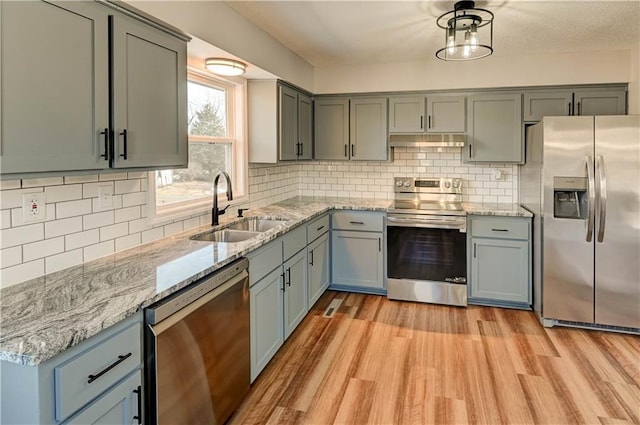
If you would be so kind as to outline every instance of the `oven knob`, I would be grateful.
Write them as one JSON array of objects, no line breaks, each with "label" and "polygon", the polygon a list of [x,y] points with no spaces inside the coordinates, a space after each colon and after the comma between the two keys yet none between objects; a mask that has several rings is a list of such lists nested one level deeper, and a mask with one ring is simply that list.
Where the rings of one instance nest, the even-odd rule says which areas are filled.
[{"label": "oven knob", "polygon": [[447,180],[447,181],[444,182],[444,187],[447,189],[449,189],[451,185],[451,182]]},{"label": "oven knob", "polygon": [[402,187],[403,186],[403,182],[401,180],[397,180],[396,182],[396,186],[398,187]]},{"label": "oven knob", "polygon": [[410,188],[411,182],[407,180],[407,181],[404,182],[404,186],[408,188],[409,186]]},{"label": "oven knob", "polygon": [[457,180],[457,179],[453,181],[453,188],[457,188],[456,189],[460,187],[460,180]]}]

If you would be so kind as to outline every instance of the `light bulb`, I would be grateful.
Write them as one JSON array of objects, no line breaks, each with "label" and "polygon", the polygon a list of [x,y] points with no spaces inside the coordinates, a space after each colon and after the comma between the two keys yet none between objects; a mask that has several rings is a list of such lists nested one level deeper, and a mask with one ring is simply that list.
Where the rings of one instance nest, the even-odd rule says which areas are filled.
[{"label": "light bulb", "polygon": [[475,24],[471,24],[470,35],[471,52],[475,52],[478,48],[479,41],[478,43],[478,41],[477,24],[473,23]]},{"label": "light bulb", "polygon": [[455,41],[455,29],[451,27],[450,26],[447,30],[447,40],[448,38],[447,45],[447,50],[449,54],[453,54],[456,52]]},{"label": "light bulb", "polygon": [[470,33],[471,32],[467,31],[465,33],[465,37],[463,50],[462,55],[464,58],[468,58],[470,56],[471,50]]}]

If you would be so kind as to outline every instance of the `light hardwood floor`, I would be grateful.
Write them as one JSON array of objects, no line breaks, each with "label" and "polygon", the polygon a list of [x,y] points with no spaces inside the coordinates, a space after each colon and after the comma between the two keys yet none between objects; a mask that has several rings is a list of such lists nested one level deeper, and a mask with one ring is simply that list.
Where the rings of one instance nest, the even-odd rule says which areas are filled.
[{"label": "light hardwood floor", "polygon": [[[640,424],[640,336],[562,328],[543,329],[532,312],[474,306],[463,308],[391,301],[384,297],[327,291],[254,383],[246,400],[230,420],[231,424],[596,424],[604,425]],[[333,298],[343,298],[343,303],[331,319],[321,316]]]}]

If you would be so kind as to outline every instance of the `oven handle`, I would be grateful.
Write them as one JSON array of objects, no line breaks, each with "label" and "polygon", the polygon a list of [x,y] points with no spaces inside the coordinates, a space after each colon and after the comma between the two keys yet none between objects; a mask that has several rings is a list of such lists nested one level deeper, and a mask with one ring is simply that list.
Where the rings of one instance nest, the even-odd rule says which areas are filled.
[{"label": "oven handle", "polygon": [[391,217],[387,217],[387,226],[398,227],[432,228],[447,229],[456,229],[463,233],[466,233],[466,220],[464,223],[460,222],[454,222],[443,220],[431,220],[417,221],[414,219],[406,219]]}]

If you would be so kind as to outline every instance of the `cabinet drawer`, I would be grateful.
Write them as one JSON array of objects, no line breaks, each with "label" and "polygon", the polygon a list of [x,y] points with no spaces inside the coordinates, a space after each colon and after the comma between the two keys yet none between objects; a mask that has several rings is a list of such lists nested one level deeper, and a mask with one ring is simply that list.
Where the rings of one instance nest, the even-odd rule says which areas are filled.
[{"label": "cabinet drawer", "polygon": [[310,243],[329,230],[329,215],[327,214],[315,220],[306,226],[307,230],[307,239],[309,243]]},{"label": "cabinet drawer", "polygon": [[383,231],[384,222],[383,217],[385,216],[381,213],[373,212],[351,211],[337,211],[333,214],[332,223],[332,229],[364,231]]},{"label": "cabinet drawer", "polygon": [[295,254],[301,250],[306,247],[307,243],[306,235],[306,226],[301,226],[287,233],[283,237],[283,257],[285,261]]},{"label": "cabinet drawer", "polygon": [[283,260],[282,245],[282,239],[277,239],[277,240],[259,249],[255,254],[253,253],[247,256],[249,259],[249,285],[251,286],[256,283],[269,273],[282,264]]},{"label": "cabinet drawer", "polygon": [[481,219],[471,218],[471,236],[476,237],[487,237],[509,239],[529,239],[529,230],[528,221],[523,219],[489,218],[483,218]]},{"label": "cabinet drawer", "polygon": [[61,421],[82,407],[119,381],[141,364],[141,325],[137,323],[97,344],[88,350],[54,368],[55,394],[55,410],[56,420]]}]

